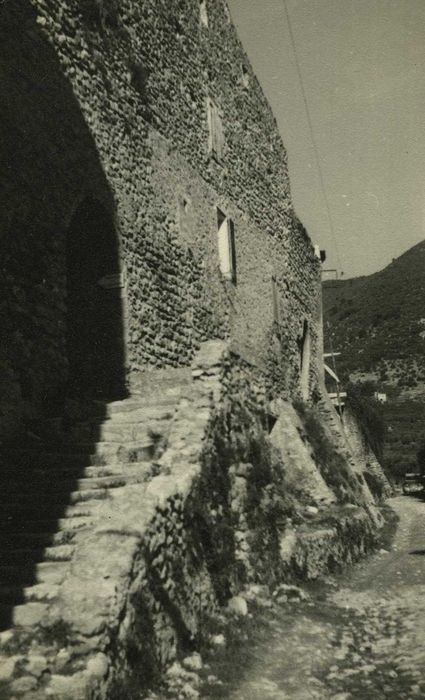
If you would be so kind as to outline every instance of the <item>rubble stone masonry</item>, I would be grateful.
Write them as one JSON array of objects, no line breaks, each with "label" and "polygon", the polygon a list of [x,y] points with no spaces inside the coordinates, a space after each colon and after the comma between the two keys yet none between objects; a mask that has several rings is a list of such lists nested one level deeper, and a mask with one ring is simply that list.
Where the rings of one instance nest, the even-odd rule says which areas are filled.
[{"label": "rubble stone masonry", "polygon": [[[202,340],[228,338],[236,351],[253,363],[266,375],[270,395],[294,396],[299,393],[301,345],[307,327],[311,346],[309,395],[314,391],[318,369],[319,265],[309,238],[292,210],[286,154],[272,114],[236,34],[226,4],[221,0],[207,3],[201,14],[199,0],[122,0],[17,0],[0,5],[0,84],[1,90],[0,123],[4,142],[0,171],[0,244],[2,345],[0,351],[1,386],[0,427],[3,436],[12,433],[21,416],[67,390],[70,370],[67,331],[70,293],[67,289],[67,251],[79,208],[92,202],[101,207],[117,237],[117,270],[121,270],[121,299],[122,370],[126,386],[141,368],[188,365]],[[219,216],[232,220],[237,281],[226,280],[220,271],[217,238]],[[88,346],[105,342],[100,334]]]}]

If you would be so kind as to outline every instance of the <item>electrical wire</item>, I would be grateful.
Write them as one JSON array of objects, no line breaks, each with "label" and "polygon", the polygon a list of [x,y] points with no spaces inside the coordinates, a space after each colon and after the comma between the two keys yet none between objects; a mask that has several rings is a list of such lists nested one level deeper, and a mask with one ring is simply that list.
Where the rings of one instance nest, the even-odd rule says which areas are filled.
[{"label": "electrical wire", "polygon": [[315,157],[321,189],[329,222],[330,230],[334,244],[337,260],[341,272],[342,266],[338,246],[333,223],[329,202],[326,191],[323,173],[320,161],[320,157],[314,131],[303,79],[294,36],[289,12],[286,0],[282,0],[285,12],[295,63],[300,85],[301,92],[306,114],[309,129]]}]

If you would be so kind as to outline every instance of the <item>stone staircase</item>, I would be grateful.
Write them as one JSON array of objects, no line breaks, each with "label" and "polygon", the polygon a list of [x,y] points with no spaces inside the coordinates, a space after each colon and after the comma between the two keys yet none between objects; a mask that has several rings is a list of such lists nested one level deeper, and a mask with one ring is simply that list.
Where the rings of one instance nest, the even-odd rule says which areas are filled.
[{"label": "stone staircase", "polygon": [[159,370],[148,373],[137,385],[137,393],[126,399],[107,403],[92,401],[75,405],[61,418],[44,422],[21,443],[3,448],[0,453],[0,629],[30,627],[38,622],[66,576],[78,540],[96,521],[97,510],[113,489],[150,480],[158,472],[156,462],[166,447],[168,434],[181,389],[191,379],[190,370]]}]

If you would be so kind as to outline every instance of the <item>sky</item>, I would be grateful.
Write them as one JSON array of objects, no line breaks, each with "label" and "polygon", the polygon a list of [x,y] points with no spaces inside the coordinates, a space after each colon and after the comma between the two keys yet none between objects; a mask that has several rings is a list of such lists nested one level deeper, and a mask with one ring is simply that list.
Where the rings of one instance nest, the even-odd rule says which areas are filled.
[{"label": "sky", "polygon": [[[296,212],[306,227],[312,240],[327,252],[326,269],[336,269],[346,277],[369,274],[383,268],[406,250],[425,238],[425,0],[286,0],[316,148],[313,144],[285,12],[284,0],[228,0],[234,22],[254,70],[271,105],[288,153],[291,189]],[[317,165],[316,152],[320,163],[320,171]]]}]

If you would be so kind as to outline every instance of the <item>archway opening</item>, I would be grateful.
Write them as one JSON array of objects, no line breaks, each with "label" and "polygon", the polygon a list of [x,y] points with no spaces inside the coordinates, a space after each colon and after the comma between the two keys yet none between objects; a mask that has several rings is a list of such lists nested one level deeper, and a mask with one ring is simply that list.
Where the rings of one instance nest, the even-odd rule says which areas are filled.
[{"label": "archway opening", "polygon": [[112,215],[96,200],[88,196],[79,206],[74,215],[68,231],[67,244],[67,350],[69,370],[68,392],[70,396],[83,396],[108,400],[123,397],[125,393],[125,353],[123,311],[123,277],[121,269],[118,240]]}]

